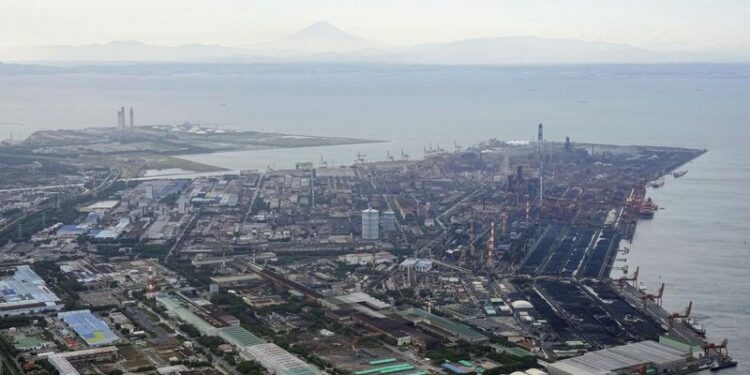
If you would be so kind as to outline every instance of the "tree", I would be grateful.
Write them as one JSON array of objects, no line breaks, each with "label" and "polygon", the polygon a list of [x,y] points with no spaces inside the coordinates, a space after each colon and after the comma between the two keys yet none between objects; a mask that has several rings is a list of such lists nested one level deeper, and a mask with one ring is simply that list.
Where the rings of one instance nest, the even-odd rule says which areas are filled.
[{"label": "tree", "polygon": [[243,361],[238,363],[236,367],[239,372],[244,375],[261,375],[263,372],[262,367],[254,361]]}]

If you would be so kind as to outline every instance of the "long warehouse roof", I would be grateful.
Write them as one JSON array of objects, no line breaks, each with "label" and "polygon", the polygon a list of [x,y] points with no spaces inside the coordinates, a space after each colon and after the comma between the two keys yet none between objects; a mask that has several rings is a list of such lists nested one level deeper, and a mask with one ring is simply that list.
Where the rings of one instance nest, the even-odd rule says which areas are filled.
[{"label": "long warehouse roof", "polygon": [[649,363],[657,365],[664,365],[684,360],[688,354],[653,341],[641,341],[643,342],[632,343],[587,353],[581,356],[567,359],[554,363],[550,364],[551,367],[560,369],[569,372],[573,369],[575,374],[607,374],[613,371],[625,369]]}]

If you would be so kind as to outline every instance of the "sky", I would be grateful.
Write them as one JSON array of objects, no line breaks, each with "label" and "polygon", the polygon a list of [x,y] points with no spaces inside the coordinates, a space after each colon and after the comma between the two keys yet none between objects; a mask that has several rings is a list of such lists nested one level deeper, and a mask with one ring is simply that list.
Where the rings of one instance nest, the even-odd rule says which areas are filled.
[{"label": "sky", "polygon": [[623,43],[650,49],[690,51],[723,50],[745,53],[750,51],[750,1],[744,0],[295,0],[0,0],[0,47],[20,47],[42,45],[73,45],[107,43],[111,41],[134,40],[154,44],[172,45],[194,43],[248,46],[281,38],[318,21],[327,21],[349,32],[382,45],[399,46],[483,37],[529,36]]}]

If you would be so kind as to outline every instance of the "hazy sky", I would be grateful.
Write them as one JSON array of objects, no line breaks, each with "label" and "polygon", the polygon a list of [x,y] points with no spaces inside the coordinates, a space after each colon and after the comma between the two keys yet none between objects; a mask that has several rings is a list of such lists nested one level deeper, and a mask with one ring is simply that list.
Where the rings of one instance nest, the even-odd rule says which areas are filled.
[{"label": "hazy sky", "polygon": [[115,40],[135,40],[157,44],[208,43],[230,45],[247,45],[276,39],[297,31],[314,22],[324,20],[352,33],[381,44],[394,45],[449,41],[466,38],[526,35],[627,43],[642,47],[687,50],[725,49],[740,52],[750,52],[750,0],[498,0],[212,0],[0,0],[0,46],[14,46],[104,43]]}]

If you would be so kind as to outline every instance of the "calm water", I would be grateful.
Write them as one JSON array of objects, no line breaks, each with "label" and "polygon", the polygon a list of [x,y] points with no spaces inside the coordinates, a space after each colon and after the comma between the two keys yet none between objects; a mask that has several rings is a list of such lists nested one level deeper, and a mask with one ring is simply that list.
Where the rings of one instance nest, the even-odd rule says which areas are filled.
[{"label": "calm water", "polygon": [[750,155],[746,146],[750,133],[750,65],[670,65],[664,66],[583,66],[532,68],[469,68],[313,66],[228,66],[130,69],[93,73],[83,68],[74,74],[22,75],[0,71],[0,122],[21,122],[24,126],[0,126],[0,139],[12,131],[20,137],[40,128],[76,128],[115,124],[115,110],[121,105],[136,107],[136,123],[179,123],[187,121],[245,129],[381,139],[389,142],[375,144],[201,155],[188,158],[233,169],[293,167],[294,162],[327,160],[331,165],[351,164],[357,152],[364,152],[369,160],[384,160],[387,151],[399,158],[401,150],[417,158],[430,143],[453,151],[453,144],[468,145],[493,137],[504,139],[530,139],[535,136],[536,124],[543,121],[548,139],[623,144],[650,144],[707,148],[711,151],[688,166],[689,173],[679,180],[669,179],[663,188],[650,192],[662,209],[654,220],[640,223],[628,258],[631,266],[640,265],[643,280],[654,289],[662,280],[667,284],[664,306],[677,311],[693,299],[695,316],[707,326],[711,339],[729,338],[731,353],[746,364],[734,373],[746,372],[750,365],[749,263],[750,211]]},{"label": "calm water", "polygon": [[666,284],[663,304],[669,311],[683,311],[691,299],[694,303],[694,317],[707,328],[709,339],[718,342],[728,337],[730,354],[740,361],[740,367],[723,373],[747,374],[750,367],[750,302],[750,275],[750,206],[748,202],[748,189],[750,185],[750,151],[736,151],[716,150],[708,153],[688,165],[689,173],[680,179],[667,178],[666,186],[650,190],[649,195],[662,207],[653,220],[639,222],[628,259],[630,267],[641,266],[640,277],[649,289],[656,290],[662,281]]}]

